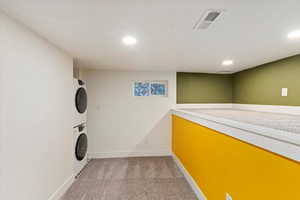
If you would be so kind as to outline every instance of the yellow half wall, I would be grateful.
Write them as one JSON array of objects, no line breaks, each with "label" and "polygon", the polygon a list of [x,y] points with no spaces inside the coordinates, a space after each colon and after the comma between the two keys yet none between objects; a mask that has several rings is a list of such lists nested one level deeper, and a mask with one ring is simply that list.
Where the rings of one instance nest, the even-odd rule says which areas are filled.
[{"label": "yellow half wall", "polygon": [[172,150],[187,170],[204,193],[208,200],[225,200],[225,192],[229,193],[234,200],[300,200],[300,163],[288,159],[268,151],[225,135],[221,133],[184,119],[173,115],[172,117],[173,125]]}]

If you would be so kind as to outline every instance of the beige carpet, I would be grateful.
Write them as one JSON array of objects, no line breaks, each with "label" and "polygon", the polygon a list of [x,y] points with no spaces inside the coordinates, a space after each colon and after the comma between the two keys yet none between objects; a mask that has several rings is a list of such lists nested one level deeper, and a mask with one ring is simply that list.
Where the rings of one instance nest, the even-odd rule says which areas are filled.
[{"label": "beige carpet", "polygon": [[83,170],[81,174],[61,200],[195,200],[197,199],[195,195],[180,171],[179,171],[171,157],[146,157],[144,158],[126,158],[104,159],[99,159],[91,160],[87,167]]}]

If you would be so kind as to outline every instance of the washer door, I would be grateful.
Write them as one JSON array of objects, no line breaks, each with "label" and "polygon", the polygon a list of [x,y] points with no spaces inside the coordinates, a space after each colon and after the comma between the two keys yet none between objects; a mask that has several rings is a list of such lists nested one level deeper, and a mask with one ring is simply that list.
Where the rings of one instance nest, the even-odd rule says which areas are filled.
[{"label": "washer door", "polygon": [[81,87],[76,91],[75,99],[75,103],[77,111],[82,114],[83,113],[86,111],[87,107],[87,94],[85,88]]},{"label": "washer door", "polygon": [[87,135],[85,133],[81,133],[83,134],[80,134],[78,138],[77,138],[75,150],[76,159],[79,161],[83,160],[86,155],[87,151],[88,143]]}]

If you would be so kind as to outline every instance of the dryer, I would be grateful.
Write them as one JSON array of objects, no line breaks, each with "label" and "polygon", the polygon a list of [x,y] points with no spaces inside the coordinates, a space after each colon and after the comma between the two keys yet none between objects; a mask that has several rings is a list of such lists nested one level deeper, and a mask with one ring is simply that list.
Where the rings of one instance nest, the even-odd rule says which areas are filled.
[{"label": "dryer", "polygon": [[74,79],[73,83],[74,87],[74,115],[73,126],[77,126],[87,121],[87,94],[86,85],[82,80]]},{"label": "dryer", "polygon": [[75,129],[73,131],[74,147],[74,173],[75,177],[80,174],[80,173],[84,167],[85,167],[88,162],[87,155],[88,146],[88,142],[86,125],[85,123],[73,128]]}]

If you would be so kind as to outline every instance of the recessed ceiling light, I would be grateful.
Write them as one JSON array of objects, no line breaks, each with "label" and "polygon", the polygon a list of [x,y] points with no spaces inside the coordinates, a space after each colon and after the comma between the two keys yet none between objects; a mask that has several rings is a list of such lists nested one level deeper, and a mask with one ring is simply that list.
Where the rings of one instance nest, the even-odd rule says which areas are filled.
[{"label": "recessed ceiling light", "polygon": [[137,43],[137,39],[135,37],[131,36],[125,36],[124,38],[123,36],[122,42],[126,45],[131,46],[136,44]]},{"label": "recessed ceiling light", "polygon": [[224,60],[222,63],[223,66],[228,66],[233,64],[233,60]]},{"label": "recessed ceiling light", "polygon": [[291,39],[295,39],[300,38],[300,30],[295,30],[297,31],[294,31],[288,34],[288,38]]}]

